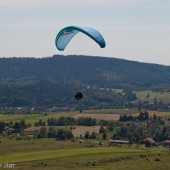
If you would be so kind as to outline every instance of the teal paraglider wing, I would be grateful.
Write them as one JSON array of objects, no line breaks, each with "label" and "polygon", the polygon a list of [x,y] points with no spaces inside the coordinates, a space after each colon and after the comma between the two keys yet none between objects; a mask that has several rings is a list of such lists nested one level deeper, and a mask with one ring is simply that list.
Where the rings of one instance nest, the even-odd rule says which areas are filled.
[{"label": "teal paraglider wing", "polygon": [[63,51],[72,38],[79,32],[81,32],[85,34],[95,41],[97,43],[98,43],[101,48],[104,48],[106,45],[105,41],[102,35],[96,30],[92,28],[81,27],[73,26],[68,26],[70,27],[63,28],[57,35],[55,41],[56,46],[58,50]]}]

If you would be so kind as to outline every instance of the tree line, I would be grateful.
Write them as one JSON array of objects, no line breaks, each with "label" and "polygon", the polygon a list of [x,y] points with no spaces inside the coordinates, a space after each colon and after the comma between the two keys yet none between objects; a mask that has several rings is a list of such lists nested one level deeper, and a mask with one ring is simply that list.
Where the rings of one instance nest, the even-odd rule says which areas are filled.
[{"label": "tree line", "polygon": [[53,118],[48,118],[47,123],[48,126],[61,126],[72,125],[76,125],[91,126],[96,126],[97,122],[98,121],[94,118],[90,118],[80,117],[76,119],[72,117],[67,117],[61,116],[61,117],[57,119],[52,117]]}]

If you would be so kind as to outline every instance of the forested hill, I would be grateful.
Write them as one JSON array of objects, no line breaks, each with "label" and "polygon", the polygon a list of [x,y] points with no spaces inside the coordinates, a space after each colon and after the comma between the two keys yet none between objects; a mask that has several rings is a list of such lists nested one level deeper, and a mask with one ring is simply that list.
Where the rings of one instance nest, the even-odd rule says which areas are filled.
[{"label": "forested hill", "polygon": [[75,105],[74,94],[76,89],[81,89],[84,93],[85,96],[82,102],[84,106],[95,106],[99,107],[100,104],[107,106],[121,107],[126,99],[122,96],[108,91],[101,91],[101,88],[116,88],[138,90],[150,90],[148,89],[157,90],[170,90],[170,66],[166,66],[154,64],[149,64],[113,58],[85,56],[69,56],[53,55],[55,56],[44,58],[0,58],[0,106],[18,106],[47,105]]},{"label": "forested hill", "polygon": [[166,66],[154,64],[150,64],[131,61],[121,59],[101,57],[77,56],[62,56],[56,55],[52,57],[38,59],[36,58],[0,58],[0,83],[18,83],[22,84],[29,83],[34,83],[40,81],[49,81],[53,83],[58,83],[68,82],[76,83],[74,82],[84,83],[88,85],[94,85],[98,87],[119,88],[130,87],[139,89],[162,88],[168,87],[170,83],[170,66]]}]

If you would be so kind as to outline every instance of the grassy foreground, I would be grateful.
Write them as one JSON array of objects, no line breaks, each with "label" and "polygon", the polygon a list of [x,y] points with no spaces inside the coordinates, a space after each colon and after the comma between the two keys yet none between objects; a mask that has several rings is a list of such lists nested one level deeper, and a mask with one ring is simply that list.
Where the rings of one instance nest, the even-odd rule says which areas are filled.
[{"label": "grassy foreground", "polygon": [[[7,154],[0,154],[0,162],[1,166],[0,169],[4,169],[3,164],[6,163],[15,163],[15,170],[28,170],[32,169],[39,170],[65,170],[70,169],[83,170],[90,169],[101,170],[105,169],[120,170],[125,170],[123,169],[130,170],[144,169],[153,170],[166,170],[170,169],[170,151],[163,149],[158,148],[154,149],[153,148],[149,149],[144,148],[140,149],[124,147],[93,147],[77,148],[73,145],[66,149],[60,149],[58,148],[54,150],[38,150],[36,151],[30,147],[30,151],[24,152],[24,149],[21,150],[20,153],[14,152]],[[64,146],[70,143],[63,143]]]}]

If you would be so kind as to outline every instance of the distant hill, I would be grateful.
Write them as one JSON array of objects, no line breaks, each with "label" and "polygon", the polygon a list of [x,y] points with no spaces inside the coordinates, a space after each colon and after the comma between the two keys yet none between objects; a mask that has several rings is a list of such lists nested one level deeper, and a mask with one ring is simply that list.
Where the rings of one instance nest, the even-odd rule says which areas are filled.
[{"label": "distant hill", "polygon": [[[88,96],[93,95],[93,101],[96,101],[97,95],[95,98],[94,88],[99,90],[102,88],[122,88],[124,89],[129,88],[133,90],[142,90],[146,89],[157,90],[163,89],[164,90],[170,90],[170,66],[166,66],[155,64],[142,63],[138,62],[125,60],[121,59],[101,57],[83,56],[69,56],[53,55],[55,56],[44,58],[0,58],[0,99],[1,105],[9,105],[13,106],[18,105],[33,105],[33,103],[44,104],[52,104],[56,103],[60,104],[63,103],[67,104],[74,103],[72,97],[76,89],[81,89],[88,92],[86,94],[89,98],[92,98]],[[89,91],[93,89],[93,93]],[[66,102],[68,98],[70,102]]]},{"label": "distant hill", "polygon": [[148,88],[152,89],[158,87],[163,88],[169,85],[170,81],[170,66],[166,66],[155,64],[150,64],[113,58],[84,56],[63,56],[55,55],[52,57],[38,59],[36,58],[0,58],[0,83],[20,83],[22,84],[34,81],[47,80],[51,82],[60,83],[72,81],[73,82],[79,82],[100,87],[118,88],[129,87],[140,89]]}]

